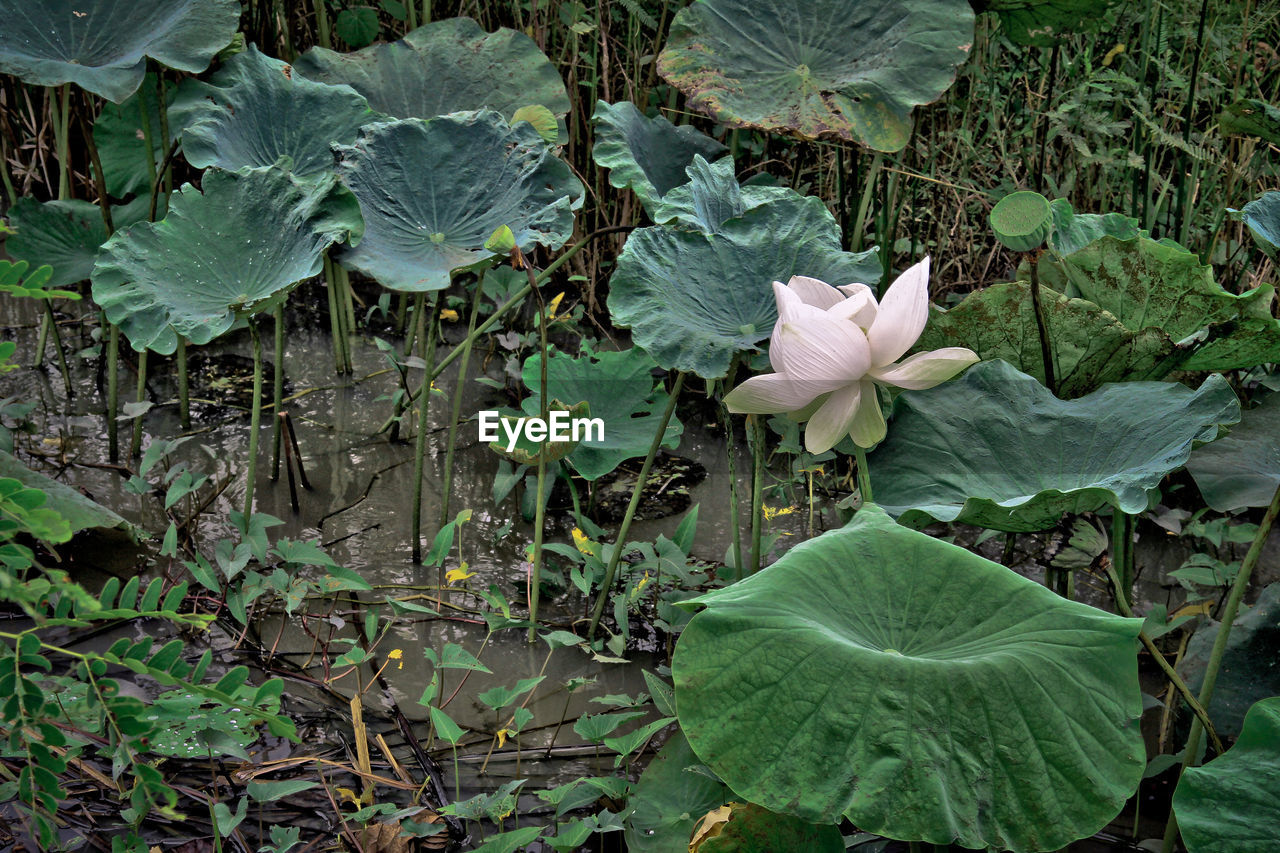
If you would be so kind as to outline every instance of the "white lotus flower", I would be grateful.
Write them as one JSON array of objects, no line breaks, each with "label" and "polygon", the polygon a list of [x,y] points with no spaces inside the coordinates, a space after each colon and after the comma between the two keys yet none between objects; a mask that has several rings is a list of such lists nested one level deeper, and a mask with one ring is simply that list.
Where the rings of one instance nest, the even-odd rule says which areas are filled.
[{"label": "white lotus flower", "polygon": [[805,448],[815,454],[831,449],[846,433],[861,447],[871,448],[885,437],[887,427],[877,399],[876,383],[920,391],[950,379],[980,358],[968,348],[949,347],[899,360],[914,344],[925,327],[929,311],[928,288],[929,258],[925,259],[898,276],[878,304],[872,290],[862,283],[835,287],[816,279],[796,275],[786,284],[773,282],[779,317],[772,334],[769,354],[774,373],[753,377],[729,392],[724,401],[731,412],[750,414],[788,413],[806,423]]}]

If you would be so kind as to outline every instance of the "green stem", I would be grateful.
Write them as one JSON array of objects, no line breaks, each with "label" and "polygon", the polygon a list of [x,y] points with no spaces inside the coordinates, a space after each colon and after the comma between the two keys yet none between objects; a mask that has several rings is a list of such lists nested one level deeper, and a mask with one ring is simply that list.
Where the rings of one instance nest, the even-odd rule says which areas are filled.
[{"label": "green stem", "polygon": [[437,311],[439,300],[439,290],[432,293],[428,320],[427,345],[427,363],[424,369],[420,391],[418,398],[420,402],[418,428],[415,437],[414,468],[414,487],[412,513],[411,548],[413,562],[420,563],[422,554],[421,513],[424,462],[431,386],[433,378],[432,363],[434,359],[436,332],[438,325]]},{"label": "green stem", "polygon": [[323,269],[326,286],[327,303],[329,308],[330,326],[335,365],[335,373],[342,375],[345,371],[344,337],[341,333],[341,327],[335,281],[336,277],[333,269],[334,263],[326,252],[323,259]]},{"label": "green stem", "polygon": [[761,550],[763,519],[763,475],[765,467],[764,441],[765,437],[764,423],[760,415],[753,415],[748,418],[752,432],[753,468],[751,533],[752,543],[752,555],[749,573],[754,574],[760,570],[763,560]]},{"label": "green stem", "polygon": [[[1205,709],[1192,693],[1184,681],[1146,633],[1140,631],[1139,636],[1140,641],[1196,716],[1198,721],[1205,727],[1216,749],[1221,752],[1222,745]],[[1120,582],[1113,565],[1109,563],[1104,566],[1116,594],[1115,598],[1117,609],[1124,616],[1132,618],[1134,615],[1132,610],[1119,594]]]},{"label": "green stem", "polygon": [[[44,303],[45,319],[48,325],[48,329],[52,336],[60,374],[64,383],[64,387],[67,397],[70,398],[74,396],[68,365],[50,301],[46,299]],[[38,354],[42,358],[44,347],[40,346]]]},{"label": "green stem", "polygon": [[621,556],[625,548],[626,538],[639,505],[652,464],[665,437],[667,426],[674,412],[677,400],[683,385],[685,377],[684,372],[678,372],[664,412],[646,456],[616,539],[602,586],[599,592],[587,636],[592,638],[601,619]]},{"label": "green stem", "polygon": [[260,427],[262,388],[263,383],[262,372],[262,346],[256,318],[251,316],[247,319],[252,340],[254,368],[253,392],[245,492],[244,509],[245,524],[247,525],[252,514]]},{"label": "green stem", "polygon": [[[135,396],[135,402],[140,403],[144,402],[146,397],[146,386],[148,355],[148,351],[144,350],[138,354]],[[137,458],[140,452],[144,415],[140,415],[133,419],[132,432],[129,453],[129,458]]]},{"label": "green stem", "polygon": [[[1205,672],[1198,699],[1205,710],[1209,707],[1235,618],[1254,569],[1257,564],[1272,527],[1280,510],[1280,487],[1275,493],[1236,576],[1221,615],[1219,627]],[[1194,721],[1185,747],[1180,774],[1195,764],[1203,732],[1201,721],[1198,716]],[[1178,835],[1176,820],[1172,812],[1167,823],[1162,848],[1163,853],[1172,851]]]},{"label": "green stem", "polygon": [[70,100],[70,84],[65,84],[50,93],[51,126],[55,137],[55,145],[59,168],[58,197],[62,201],[70,198],[69,128]]},{"label": "green stem", "polygon": [[107,425],[109,452],[109,460],[113,463],[118,462],[118,426],[116,418],[118,411],[118,375],[119,328],[114,324],[109,324],[107,344]]},{"label": "green stem", "polygon": [[[471,350],[468,345],[461,357],[452,403],[447,442],[444,469],[444,480],[441,501],[440,523],[442,527],[448,522],[453,471],[453,464],[458,424],[463,395],[466,389],[466,380]],[[468,334],[475,329],[482,300],[484,268],[479,273],[469,319]]]},{"label": "green stem", "polygon": [[855,443],[855,454],[858,484],[862,499],[863,506],[874,502],[868,466],[866,460],[865,449]]},{"label": "green stem", "polygon": [[282,304],[277,306],[273,314],[274,324],[273,404],[273,431],[272,482],[279,481],[280,457],[283,432],[283,425],[279,414],[283,411],[284,353],[284,308]]},{"label": "green stem", "polygon": [[187,343],[184,337],[179,336],[177,346],[177,360],[180,425],[183,430],[190,430],[189,382],[187,360]]},{"label": "green stem", "polygon": [[[536,623],[540,592],[545,516],[545,497],[546,463],[545,452],[540,451],[537,468],[533,550],[531,572],[528,588],[528,595],[531,625],[528,631],[528,642],[533,643],[536,639]],[[526,259],[524,266],[529,279],[529,285],[539,304],[539,325],[540,381],[539,385],[540,415],[543,422],[547,420],[549,407],[548,392],[548,363],[547,310],[532,266]]]},{"label": "green stem", "polygon": [[332,49],[332,42],[330,32],[330,25],[327,12],[325,8],[325,0],[315,0],[315,8],[317,23],[317,36],[319,45],[324,48],[328,49]]},{"label": "green stem", "polygon": [[1112,523],[1112,561],[1118,574],[1119,586],[1117,592],[1118,597],[1123,597],[1125,606],[1131,608],[1133,600],[1133,569],[1134,563],[1132,550],[1133,516],[1116,508],[1113,514]]},{"label": "green stem", "polygon": [[[732,530],[732,552],[734,559],[734,570],[741,576],[744,570],[741,529],[739,522],[739,502],[735,443],[732,439],[733,432],[731,412],[721,403],[721,418],[729,439],[726,443],[726,456],[727,472],[730,488],[730,515]],[[731,367],[730,376],[734,372]],[[726,389],[730,383],[726,382]],[[723,401],[724,394],[720,397]]]},{"label": "green stem", "polygon": [[863,244],[863,236],[866,220],[872,197],[883,161],[882,153],[876,152],[865,180],[864,188],[850,240],[852,251],[861,251]]},{"label": "green stem", "polygon": [[[498,308],[443,359],[437,363],[431,375],[431,379],[435,380],[455,360],[460,357],[464,346],[470,346],[500,320],[508,312],[531,294],[535,285],[540,285],[588,244],[598,237],[612,233],[632,230],[632,226],[611,226],[592,232],[563,253],[537,276],[533,284],[526,285],[512,296]],[[376,432],[380,433],[387,431],[392,425],[394,418],[387,420]],[[416,397],[411,397],[405,404],[411,404]]]},{"label": "green stem", "polygon": [[1026,255],[1030,268],[1030,286],[1033,311],[1035,318],[1040,345],[1046,386],[1052,394],[1057,394],[1057,387],[1049,334],[1041,298],[1038,268],[1039,252],[1033,252]]}]

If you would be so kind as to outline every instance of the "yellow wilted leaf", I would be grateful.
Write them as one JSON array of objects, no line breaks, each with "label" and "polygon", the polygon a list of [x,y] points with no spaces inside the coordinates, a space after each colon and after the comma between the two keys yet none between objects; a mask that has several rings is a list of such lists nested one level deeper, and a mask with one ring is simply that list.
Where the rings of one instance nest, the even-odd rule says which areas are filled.
[{"label": "yellow wilted leaf", "polygon": [[503,728],[497,731],[498,747],[499,749],[504,748],[507,737],[517,734],[515,731]]},{"label": "yellow wilted leaf", "polygon": [[338,787],[334,789],[341,799],[345,800],[353,804],[357,809],[362,808],[367,804],[372,804],[372,789],[367,791],[367,798],[362,797],[356,794],[352,789],[343,787]]},{"label": "yellow wilted leaf", "polygon": [[476,572],[468,572],[465,562],[460,568],[450,570],[445,574],[446,582],[451,585],[456,582],[466,580],[474,576]]},{"label": "yellow wilted leaf", "polygon": [[696,853],[701,844],[708,839],[718,836],[729,819],[732,812],[733,803],[729,803],[707,813],[698,821],[694,828],[689,846],[690,853]]},{"label": "yellow wilted leaf", "polygon": [[447,308],[443,308],[440,312],[440,319],[449,322],[455,322],[460,318],[456,310]]},{"label": "yellow wilted leaf", "polygon": [[585,534],[580,528],[574,527],[572,531],[572,537],[576,548],[580,553],[590,556],[597,556],[598,552],[598,545]]}]

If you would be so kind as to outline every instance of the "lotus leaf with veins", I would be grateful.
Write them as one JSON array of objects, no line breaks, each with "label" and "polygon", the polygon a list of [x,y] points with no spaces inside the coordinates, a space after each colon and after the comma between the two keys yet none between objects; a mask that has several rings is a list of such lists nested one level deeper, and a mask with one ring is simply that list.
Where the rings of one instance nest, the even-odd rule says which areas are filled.
[{"label": "lotus leaf with veins", "polygon": [[1151,493],[1166,476],[1184,465],[1196,445],[1216,440],[1223,428],[1239,421],[1241,407],[1223,376],[1213,374],[1196,390],[1171,382],[1110,383],[1090,394],[1071,401],[1058,400],[1039,382],[998,359],[973,366],[958,380],[928,390],[903,392],[894,401],[894,427],[868,460],[874,494],[879,504],[905,524],[922,526],[931,520],[964,522],[1003,531],[1024,532],[1049,529],[1065,515],[1112,506],[1132,515],[1146,511]]},{"label": "lotus leaf with veins", "polygon": [[568,93],[558,71],[528,36],[507,28],[486,34],[472,18],[460,17],[434,21],[416,29],[397,42],[370,46],[348,54],[315,47],[296,59],[294,71],[318,82],[349,85],[366,98],[373,109],[395,118],[429,118],[450,113],[488,108],[501,113],[510,122],[519,108],[535,104],[545,107],[558,118],[561,140],[565,138],[564,118],[570,107]]},{"label": "lotus leaf with veins", "polygon": [[521,121],[510,127],[500,114],[488,110],[429,119],[408,119],[366,126],[353,146],[337,146],[339,175],[359,201],[367,227],[361,244],[343,251],[338,260],[395,290],[417,292],[443,289],[453,272],[490,259],[494,255],[484,244],[498,228],[508,225],[522,251],[540,245],[559,249],[573,233],[573,209],[582,202],[583,188],[568,166],[554,156],[531,125]]},{"label": "lotus leaf with veins", "polygon": [[875,250],[855,254],[841,251],[838,224],[820,199],[791,193],[721,223],[714,233],[663,226],[635,230],[628,238],[611,279],[608,306],[615,325],[631,327],[634,343],[646,349],[663,368],[694,372],[705,378],[723,378],[737,352],[755,350],[770,334],[778,317],[771,293],[771,282],[806,274],[840,283],[875,283],[880,278],[880,263]]},{"label": "lotus leaf with veins", "polygon": [[143,81],[147,57],[173,69],[197,73],[207,68],[214,55],[231,41],[239,22],[241,7],[235,0],[45,0],[0,0],[0,72],[16,75],[26,83],[51,86],[70,82],[118,104],[135,92]]},{"label": "lotus leaf with veins", "polygon": [[251,44],[246,51],[230,58],[207,84],[193,80],[185,81],[171,112],[182,117],[181,132],[185,157],[195,167],[217,166],[228,170],[275,165],[283,157],[290,158],[292,173],[303,178],[334,171],[332,144],[352,144],[362,126],[379,119],[363,97],[349,87],[313,82],[293,73],[288,64],[266,56]]},{"label": "lotus leaf with veins", "polygon": [[959,547],[900,526],[875,505],[867,505],[849,525],[798,545],[767,569],[686,603],[703,606],[679,637],[672,666],[680,723],[694,751],[740,798],[821,824],[848,818],[863,831],[938,844],[1020,851],[1054,850],[1095,833],[1118,814],[1141,780],[1147,755],[1137,720],[1142,710],[1135,639],[1142,624],[1058,596],[1047,588]]},{"label": "lotus leaf with veins", "polygon": [[898,151],[906,145],[912,130],[912,108],[936,100],[952,83],[957,67],[965,61],[974,38],[973,11],[965,0],[808,0],[698,0],[676,14],[666,46],[658,58],[658,73],[689,96],[689,104],[730,125],[793,132],[804,138],[832,138],[856,141],[878,151]]},{"label": "lotus leaf with veins", "polygon": [[179,334],[194,344],[206,344],[231,328],[237,317],[271,309],[300,281],[320,272],[323,252],[333,243],[358,239],[362,226],[356,202],[335,180],[302,182],[279,168],[232,171],[209,169],[202,177],[202,191],[188,184],[174,194],[167,217],[157,223],[142,222],[116,234],[104,245],[92,275],[93,297],[111,322],[118,324],[136,350],[150,349],[166,355],[175,351]]},{"label": "lotus leaf with veins", "polygon": [[729,152],[725,146],[689,125],[675,126],[663,116],[646,117],[630,102],[611,104],[598,100],[593,118],[596,127],[592,155],[597,165],[609,170],[609,183],[618,189],[631,188],[648,211],[668,193],[689,181],[686,171],[699,156],[710,162],[716,162]]}]

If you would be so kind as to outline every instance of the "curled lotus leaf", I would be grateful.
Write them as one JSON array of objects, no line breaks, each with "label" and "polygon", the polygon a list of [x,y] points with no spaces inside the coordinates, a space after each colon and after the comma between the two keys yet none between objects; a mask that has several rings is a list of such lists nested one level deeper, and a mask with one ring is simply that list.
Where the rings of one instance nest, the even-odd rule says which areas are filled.
[{"label": "curled lotus leaf", "polygon": [[771,287],[774,280],[786,282],[794,275],[804,275],[839,284],[877,282],[882,272],[875,250],[852,254],[841,250],[838,225],[821,200],[792,193],[726,221],[713,233],[661,226],[640,229],[630,234],[610,283],[608,306],[615,324],[632,328],[633,342],[647,350],[663,368],[694,372],[705,378],[725,377],[736,352],[755,350],[771,334],[778,315]]},{"label": "curled lotus leaf", "polygon": [[593,118],[596,128],[592,156],[598,166],[609,169],[609,184],[620,189],[630,188],[648,210],[665,195],[689,180],[686,170],[698,156],[713,163],[729,152],[725,146],[689,125],[677,126],[662,116],[646,117],[629,101],[612,104],[598,100]]},{"label": "curled lotus leaf", "polygon": [[695,155],[693,162],[686,169],[688,182],[675,188],[651,207],[650,214],[654,221],[660,224],[676,224],[697,229],[709,233],[718,231],[724,223],[768,202],[793,197],[793,191],[786,187],[763,185],[740,186],[735,175],[732,157],[709,163],[699,155]]},{"label": "curled lotus leaf", "polygon": [[136,350],[150,349],[167,355],[175,350],[179,334],[196,345],[208,343],[230,329],[237,317],[274,308],[295,284],[321,271],[323,251],[336,242],[357,239],[362,226],[356,201],[333,180],[303,183],[279,168],[230,171],[211,169],[203,175],[201,191],[188,184],[174,194],[167,217],[157,223],[142,222],[116,234],[104,245],[92,275],[93,297],[110,321],[119,325]]},{"label": "curled lotus leaf", "polygon": [[207,68],[214,55],[231,41],[238,27],[241,8],[238,0],[131,0],[125,4],[110,0],[0,0],[0,72],[16,75],[26,83],[49,86],[70,82],[118,104],[126,99],[143,83],[147,57],[169,67],[197,74]]},{"label": "curled lotus leaf", "polygon": [[173,112],[184,116],[183,150],[188,162],[197,167],[217,166],[226,170],[271,166],[288,156],[293,173],[303,178],[332,171],[335,163],[330,144],[349,144],[355,141],[360,127],[378,119],[363,97],[348,86],[318,83],[293,74],[290,65],[266,56],[251,44],[246,51],[231,57],[207,83],[187,80],[177,97]]},{"label": "curled lotus leaf", "polygon": [[1280,259],[1280,191],[1270,191],[1246,205],[1239,211],[1231,211],[1233,217],[1245,223],[1258,246],[1272,259]]},{"label": "curled lotus leaf", "polygon": [[395,290],[417,292],[441,289],[448,286],[452,272],[482,263],[495,255],[485,244],[499,227],[509,227],[517,244],[526,252],[536,244],[559,249],[572,235],[574,208],[581,203],[583,188],[568,166],[550,151],[531,124],[521,121],[510,127],[500,114],[488,110],[433,118],[399,120],[366,126],[353,146],[338,146],[338,174],[359,200],[367,228],[359,245],[341,252],[340,261]]},{"label": "curled lotus leaf", "polygon": [[1255,853],[1273,848],[1280,835],[1280,697],[1269,697],[1258,702],[1248,711],[1240,737],[1230,749],[1204,766],[1185,770],[1173,797],[1173,808],[1184,843],[1190,853]]},{"label": "curled lotus leaf", "polygon": [[1127,328],[1138,333],[1147,329],[1159,329],[1174,343],[1190,349],[1180,366],[1187,370],[1222,370],[1253,367],[1264,362],[1280,361],[1280,323],[1270,314],[1274,288],[1267,283],[1240,295],[1229,292],[1214,280],[1212,267],[1202,263],[1197,255],[1173,243],[1146,238],[1121,239],[1107,234],[1061,260],[1067,278],[1085,298],[1110,312]]},{"label": "curled lotus leaf", "polygon": [[1069,255],[1106,236],[1112,236],[1122,240],[1130,240],[1148,233],[1139,228],[1137,220],[1119,213],[1089,214],[1076,213],[1069,202],[1064,199],[1056,199],[1050,203],[1052,218],[1052,229],[1049,235],[1049,248],[1058,255]]},{"label": "curled lotus leaf", "polygon": [[906,145],[912,130],[912,107],[933,102],[952,84],[957,67],[965,61],[974,38],[973,13],[964,0],[814,0],[800,4],[778,0],[698,0],[675,15],[667,44],[658,58],[658,73],[687,94],[691,105],[730,125],[794,132],[804,138],[832,138],[856,141],[878,151],[898,151]]},{"label": "curled lotus leaf", "polygon": [[1117,815],[1141,779],[1147,756],[1137,720],[1141,712],[1135,641],[1142,623],[1063,599],[1042,586],[962,548],[900,526],[880,509],[868,504],[849,525],[798,545],[764,571],[690,602],[702,606],[679,637],[672,666],[680,724],[696,754],[741,798],[812,822],[834,824],[846,817],[864,831],[944,845],[1019,851],[1054,850],[1097,831]]},{"label": "curled lotus leaf", "polygon": [[544,106],[559,119],[561,138],[565,137],[564,118],[570,107],[567,91],[559,73],[530,37],[506,27],[486,34],[472,18],[458,17],[435,21],[417,28],[398,41],[366,47],[349,54],[316,47],[297,58],[293,69],[309,79],[332,84],[347,84],[366,98],[373,109],[393,118],[429,118],[450,113],[488,108],[501,113],[510,122],[520,108],[535,104]]},{"label": "curled lotus leaf", "polygon": [[[1129,331],[1110,313],[1086,300],[1067,297],[1041,285],[1040,292],[1045,325],[1049,336],[1058,395],[1066,400],[1096,391],[1103,383],[1163,378],[1166,360],[1174,348],[1159,330]],[[972,293],[951,310],[931,309],[928,324],[913,349],[921,352],[954,346],[968,347],[984,360],[1001,359],[1041,381],[1045,381],[1042,350],[1029,284],[1021,281],[994,284]]]},{"label": "curled lotus leaf", "polygon": [[1184,465],[1196,445],[1217,439],[1222,428],[1238,422],[1241,413],[1235,394],[1220,375],[1211,375],[1197,391],[1176,383],[1152,382],[1113,383],[1073,401],[1058,400],[1038,381],[1000,360],[977,364],[957,380],[923,391],[908,391],[897,396],[888,437],[869,458],[873,492],[881,505],[905,524],[921,526],[932,520],[964,522],[999,530],[1022,532],[1049,529],[1065,514],[1097,510],[1109,505],[1133,515],[1147,510],[1149,495],[1165,476]]}]

